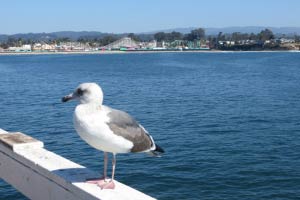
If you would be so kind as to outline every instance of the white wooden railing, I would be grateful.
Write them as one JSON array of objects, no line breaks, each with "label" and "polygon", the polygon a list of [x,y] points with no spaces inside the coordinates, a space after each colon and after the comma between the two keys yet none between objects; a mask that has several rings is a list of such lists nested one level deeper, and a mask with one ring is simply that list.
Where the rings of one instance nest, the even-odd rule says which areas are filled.
[{"label": "white wooden railing", "polygon": [[[30,199],[37,200],[123,200],[152,200],[155,199],[115,180],[115,190],[105,189],[101,190],[99,187],[93,184],[85,183],[86,179],[95,178],[99,175],[83,166],[80,165],[45,149],[43,142],[37,140],[29,136],[19,132],[12,132],[8,133],[0,128],[0,178],[7,182]],[[3,194],[0,193],[0,199]]]}]

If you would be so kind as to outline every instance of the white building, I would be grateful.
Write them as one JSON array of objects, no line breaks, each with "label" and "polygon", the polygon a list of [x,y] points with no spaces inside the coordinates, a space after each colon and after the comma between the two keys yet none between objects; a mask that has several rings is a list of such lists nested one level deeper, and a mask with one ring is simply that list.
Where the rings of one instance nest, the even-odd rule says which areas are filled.
[{"label": "white building", "polygon": [[31,45],[27,44],[24,44],[26,45],[22,45],[21,47],[9,47],[8,50],[10,52],[31,52]]},{"label": "white building", "polygon": [[54,51],[55,49],[55,45],[51,44],[47,44],[45,43],[43,44],[39,43],[35,43],[33,46],[33,51]]}]

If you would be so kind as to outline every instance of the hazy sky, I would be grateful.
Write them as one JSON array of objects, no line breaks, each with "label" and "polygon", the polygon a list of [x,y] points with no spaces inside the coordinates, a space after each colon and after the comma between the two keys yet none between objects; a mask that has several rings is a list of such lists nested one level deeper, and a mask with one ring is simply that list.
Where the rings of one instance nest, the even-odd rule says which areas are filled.
[{"label": "hazy sky", "polygon": [[172,28],[197,27],[216,27],[239,26],[273,26],[277,27],[288,26],[295,26],[300,27],[300,0],[212,0],[117,0],[12,0],[0,0],[0,33],[4,34],[38,32],[48,32],[68,30],[75,31],[90,31],[113,32],[117,33],[126,32],[142,32],[153,31]]}]

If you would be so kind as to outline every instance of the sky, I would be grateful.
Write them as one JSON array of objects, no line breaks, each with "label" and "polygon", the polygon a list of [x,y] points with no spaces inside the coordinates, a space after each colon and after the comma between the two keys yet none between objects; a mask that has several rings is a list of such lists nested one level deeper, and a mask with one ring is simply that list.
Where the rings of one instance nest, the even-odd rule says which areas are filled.
[{"label": "sky", "polygon": [[137,33],[162,30],[176,28],[199,27],[205,28],[212,27],[219,28],[233,26],[256,26],[279,27],[300,27],[300,0],[213,0],[0,0],[0,34],[30,33],[64,31],[96,31],[114,33]]}]

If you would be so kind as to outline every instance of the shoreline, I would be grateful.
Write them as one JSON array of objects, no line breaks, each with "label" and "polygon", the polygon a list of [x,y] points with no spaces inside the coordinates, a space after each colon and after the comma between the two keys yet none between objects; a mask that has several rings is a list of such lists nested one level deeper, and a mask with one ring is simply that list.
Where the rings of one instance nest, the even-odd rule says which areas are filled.
[{"label": "shoreline", "polygon": [[11,55],[67,55],[78,54],[85,55],[100,54],[98,55],[107,54],[125,54],[152,53],[274,53],[300,53],[300,50],[273,50],[253,51],[228,51],[212,50],[188,51],[178,51],[166,50],[164,51],[79,51],[59,52],[0,52],[0,56]]}]

